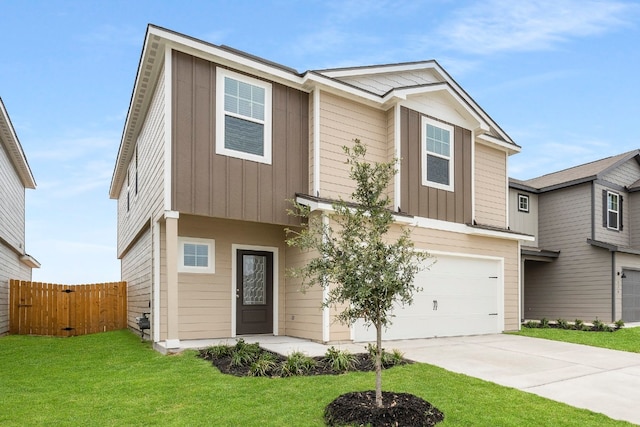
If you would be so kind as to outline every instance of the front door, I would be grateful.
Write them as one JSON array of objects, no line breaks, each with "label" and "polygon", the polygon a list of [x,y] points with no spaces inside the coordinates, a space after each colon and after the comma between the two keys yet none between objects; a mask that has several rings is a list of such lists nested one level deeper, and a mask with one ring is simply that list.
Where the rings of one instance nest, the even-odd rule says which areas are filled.
[{"label": "front door", "polygon": [[246,250],[237,250],[236,304],[236,335],[273,333],[273,252]]}]

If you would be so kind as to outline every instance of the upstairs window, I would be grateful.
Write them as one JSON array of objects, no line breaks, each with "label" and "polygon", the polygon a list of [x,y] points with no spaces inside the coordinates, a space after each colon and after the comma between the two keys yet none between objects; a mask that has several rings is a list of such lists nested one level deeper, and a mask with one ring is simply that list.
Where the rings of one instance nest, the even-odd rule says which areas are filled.
[{"label": "upstairs window", "polygon": [[271,116],[272,94],[272,87],[269,83],[223,69],[219,67],[217,71],[216,104],[216,153],[262,163],[271,164],[272,154]]},{"label": "upstairs window", "polygon": [[607,207],[606,212],[606,227],[610,229],[619,230],[621,229],[620,213],[621,209],[621,198],[618,194],[606,191],[606,196]]},{"label": "upstairs window", "polygon": [[529,196],[524,194],[518,194],[518,211],[528,213],[529,211]]},{"label": "upstairs window", "polygon": [[423,144],[422,151],[422,184],[426,186],[432,187],[449,191],[454,191],[454,172],[453,127],[449,125],[426,118],[423,118],[423,124],[422,128],[423,134],[422,140]]}]

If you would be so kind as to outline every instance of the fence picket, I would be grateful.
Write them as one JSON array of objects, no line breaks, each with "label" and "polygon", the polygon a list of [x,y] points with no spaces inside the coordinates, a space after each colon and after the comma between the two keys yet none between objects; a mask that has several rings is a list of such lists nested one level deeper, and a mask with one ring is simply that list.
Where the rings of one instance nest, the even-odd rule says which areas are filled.
[{"label": "fence picket", "polygon": [[85,285],[64,285],[26,281],[10,280],[9,311],[10,334],[62,336],[80,335],[127,328],[127,309],[126,282],[116,282]]}]

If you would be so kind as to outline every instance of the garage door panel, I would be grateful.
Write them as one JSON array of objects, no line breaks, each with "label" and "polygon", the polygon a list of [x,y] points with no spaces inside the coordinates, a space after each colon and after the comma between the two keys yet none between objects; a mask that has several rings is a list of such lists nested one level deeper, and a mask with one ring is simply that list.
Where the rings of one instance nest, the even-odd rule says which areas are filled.
[{"label": "garage door panel", "polygon": [[[502,328],[498,309],[501,295],[499,275],[500,262],[495,260],[448,256],[437,256],[437,262],[428,270],[422,271],[416,278],[416,285],[423,289],[414,294],[414,303],[409,306],[396,306],[393,311],[392,325],[383,333],[384,339],[403,339],[445,336],[467,335],[500,332]],[[375,328],[366,329],[360,322],[354,325],[354,340],[359,341],[375,341]]]}]

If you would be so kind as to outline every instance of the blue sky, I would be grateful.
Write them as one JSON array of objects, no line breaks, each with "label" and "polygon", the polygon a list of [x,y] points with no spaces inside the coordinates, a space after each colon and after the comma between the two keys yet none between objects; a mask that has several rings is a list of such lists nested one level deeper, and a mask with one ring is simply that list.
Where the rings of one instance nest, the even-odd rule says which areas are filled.
[{"label": "blue sky", "polygon": [[522,147],[522,152],[510,158],[510,177],[525,179],[640,147],[636,126],[640,121],[640,2],[619,0],[601,1],[577,0],[526,1],[502,0],[465,1],[452,0],[402,1],[313,0],[301,1],[54,1],[0,0],[0,40],[4,40],[0,57],[0,92],[38,184],[37,190],[27,190],[26,250],[43,264],[41,269],[34,271],[34,280],[58,283],[89,283],[120,280],[120,265],[116,257],[116,202],[108,198],[108,190],[148,22],[216,44],[225,44],[302,71],[314,69],[436,59],[484,110]]}]

